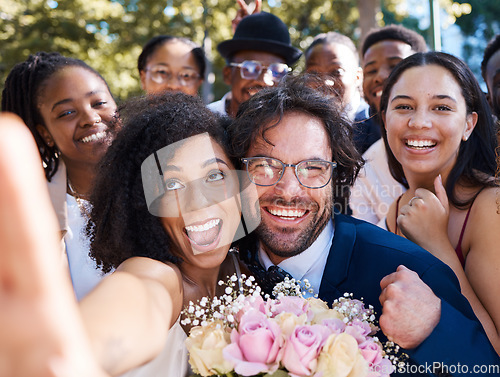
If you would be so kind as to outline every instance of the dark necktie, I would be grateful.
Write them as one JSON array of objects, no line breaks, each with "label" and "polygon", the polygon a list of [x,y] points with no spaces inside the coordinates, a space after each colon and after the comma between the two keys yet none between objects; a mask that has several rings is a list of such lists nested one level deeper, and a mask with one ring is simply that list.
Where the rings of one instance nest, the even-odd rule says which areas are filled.
[{"label": "dark necktie", "polygon": [[262,289],[264,293],[271,295],[274,288],[276,284],[284,281],[285,277],[292,279],[293,277],[287,272],[281,268],[272,264],[267,271],[261,266],[259,262],[254,260],[254,263],[247,264],[248,268],[256,278],[257,282]]}]

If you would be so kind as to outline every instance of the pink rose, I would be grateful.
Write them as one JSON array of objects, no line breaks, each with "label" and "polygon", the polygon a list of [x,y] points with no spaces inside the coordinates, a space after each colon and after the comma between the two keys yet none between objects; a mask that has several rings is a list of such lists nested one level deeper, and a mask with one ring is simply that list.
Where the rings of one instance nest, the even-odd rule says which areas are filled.
[{"label": "pink rose", "polygon": [[274,317],[281,313],[285,312],[294,314],[299,317],[303,314],[307,314],[307,319],[309,322],[312,318],[313,314],[310,310],[309,302],[301,297],[295,296],[285,296],[277,300],[269,300],[268,305],[268,312]]},{"label": "pink rose", "polygon": [[348,334],[352,336],[357,340],[358,344],[360,344],[366,341],[366,337],[370,334],[371,330],[371,328],[369,324],[365,322],[363,322],[359,320],[354,320],[353,322],[346,326],[345,331]]},{"label": "pink rose", "polygon": [[379,344],[372,339],[370,339],[359,345],[359,348],[365,360],[369,363],[370,371],[369,376],[388,376],[396,369],[389,360],[383,357],[382,353],[382,349]]},{"label": "pink rose", "polygon": [[382,357],[382,350],[378,344],[376,343],[371,339],[369,339],[359,345],[359,348],[362,354],[366,361],[370,364],[377,364],[381,361]]},{"label": "pink rose", "polygon": [[277,323],[255,308],[251,308],[247,312],[243,314],[240,321],[238,330],[234,329],[231,334],[231,343],[223,351],[224,357],[235,364],[234,371],[242,376],[252,376],[260,373],[275,372],[279,365],[282,340],[280,327]]},{"label": "pink rose", "polygon": [[382,358],[380,362],[378,364],[374,365],[370,365],[370,373],[367,377],[390,377],[390,376],[396,369],[392,362],[386,358]]},{"label": "pink rose", "polygon": [[345,330],[346,326],[346,325],[341,319],[335,318],[329,318],[327,319],[323,319],[322,323],[320,323],[324,326],[328,327],[332,332],[333,333],[338,335],[339,334]]},{"label": "pink rose", "polygon": [[288,339],[285,342],[282,359],[282,363],[289,372],[291,376],[310,376],[315,372],[317,365],[317,359],[326,340],[331,333],[329,328],[319,325],[305,325],[298,326]]},{"label": "pink rose", "polygon": [[241,304],[242,308],[239,311],[235,316],[236,321],[239,323],[243,314],[247,312],[251,309],[256,309],[264,314],[266,309],[265,306],[266,305],[261,295],[260,294],[258,295],[244,296],[241,300]]}]

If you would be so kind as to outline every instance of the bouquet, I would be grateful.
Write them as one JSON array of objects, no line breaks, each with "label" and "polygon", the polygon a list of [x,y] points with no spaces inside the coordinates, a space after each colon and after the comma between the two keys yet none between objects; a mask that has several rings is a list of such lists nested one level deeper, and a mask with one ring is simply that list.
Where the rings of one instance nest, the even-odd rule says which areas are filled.
[{"label": "bouquet", "polygon": [[[354,299],[348,294],[336,300],[331,307],[318,298],[303,298],[303,283],[288,279],[276,286],[273,292],[275,299],[268,296],[262,297],[260,288],[255,284],[254,277],[240,277],[232,276],[227,283],[219,282],[220,286],[226,284],[224,296],[211,299],[204,298],[195,304],[191,302],[183,312],[182,324],[193,326],[185,343],[189,352],[189,362],[193,371],[202,376],[327,377],[379,377],[387,376],[394,371],[395,357],[387,354],[379,341],[374,335],[379,328],[374,324],[375,317],[372,306],[366,309],[362,301]],[[305,287],[310,288],[306,281]]]}]

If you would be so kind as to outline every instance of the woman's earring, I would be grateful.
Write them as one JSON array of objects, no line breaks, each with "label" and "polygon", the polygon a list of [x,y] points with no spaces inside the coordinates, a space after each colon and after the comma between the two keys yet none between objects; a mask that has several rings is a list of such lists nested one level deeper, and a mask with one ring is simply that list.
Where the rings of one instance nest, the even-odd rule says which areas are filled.
[{"label": "woman's earring", "polygon": [[52,146],[53,148],[55,144],[52,138],[46,138],[45,141],[48,146],[52,148]]}]

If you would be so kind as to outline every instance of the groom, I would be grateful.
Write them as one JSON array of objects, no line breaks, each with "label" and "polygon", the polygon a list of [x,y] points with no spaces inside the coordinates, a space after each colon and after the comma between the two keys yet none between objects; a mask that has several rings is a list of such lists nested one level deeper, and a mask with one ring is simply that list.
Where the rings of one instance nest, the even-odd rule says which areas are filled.
[{"label": "groom", "polygon": [[235,120],[229,128],[234,153],[242,163],[241,170],[247,170],[249,179],[257,185],[258,198],[250,199],[249,210],[260,210],[261,223],[257,230],[239,244],[241,257],[251,268],[278,266],[300,281],[307,279],[320,298],[330,303],[347,292],[375,308],[381,329],[387,338],[399,344],[410,357],[400,375],[445,375],[459,371],[461,375],[473,375],[484,365],[492,366],[490,374],[498,373],[500,361],[466,299],[461,295],[459,284],[451,269],[414,243],[365,222],[340,214],[346,210],[342,206],[362,163],[350,139],[350,124],[346,122],[328,96],[313,90],[304,79],[289,77],[277,87],[263,90],[241,105]]}]

